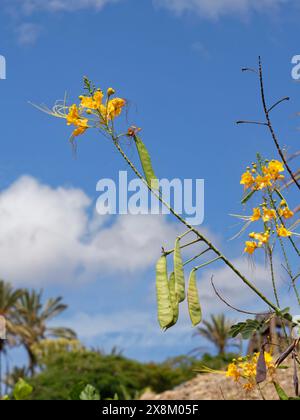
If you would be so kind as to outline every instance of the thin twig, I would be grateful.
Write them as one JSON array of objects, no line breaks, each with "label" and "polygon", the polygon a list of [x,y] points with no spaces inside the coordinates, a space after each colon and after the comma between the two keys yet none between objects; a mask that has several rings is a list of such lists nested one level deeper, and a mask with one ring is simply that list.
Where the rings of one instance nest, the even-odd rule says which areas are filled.
[{"label": "thin twig", "polygon": [[261,57],[259,57],[259,73],[260,85],[261,97],[264,111],[267,122],[268,127],[272,137],[277,150],[286,168],[298,189],[300,190],[300,185],[296,178],[295,177],[293,172],[289,166],[289,165],[279,144],[277,137],[273,128],[269,113],[269,111],[266,102],[264,83],[263,74],[263,70]]},{"label": "thin twig", "polygon": [[269,113],[274,109],[280,104],[285,101],[289,101],[290,99],[290,97],[285,97],[276,102],[273,106],[268,109],[268,113]]},{"label": "thin twig", "polygon": [[236,122],[237,125],[246,124],[259,125],[268,126],[268,124],[263,122],[252,121],[244,120],[240,120]]},{"label": "thin twig", "polygon": [[257,316],[265,316],[270,315],[270,312],[266,313],[258,313],[241,310],[233,306],[226,301],[221,295],[218,291],[215,285],[213,279],[213,275],[211,279],[212,286],[217,297],[227,306],[237,312],[248,315]]}]

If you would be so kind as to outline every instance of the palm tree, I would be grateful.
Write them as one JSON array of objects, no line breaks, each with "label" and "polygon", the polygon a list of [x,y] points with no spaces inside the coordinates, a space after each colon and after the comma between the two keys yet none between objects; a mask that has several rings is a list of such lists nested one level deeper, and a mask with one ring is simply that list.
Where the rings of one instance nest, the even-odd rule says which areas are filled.
[{"label": "palm tree", "polygon": [[48,322],[63,312],[67,309],[67,305],[63,304],[61,297],[48,299],[43,305],[42,300],[42,291],[37,292],[33,290],[31,291],[25,290],[23,294],[18,301],[16,305],[16,319],[19,325],[23,325],[22,335],[21,340],[27,352],[29,360],[29,371],[31,375],[33,375],[37,364],[37,360],[32,348],[33,344],[37,343],[42,340],[48,337],[73,339],[77,336],[74,331],[70,329],[62,327],[49,327]]},{"label": "palm tree", "polygon": [[194,335],[199,335],[203,337],[207,340],[214,344],[218,351],[218,355],[223,356],[225,355],[226,351],[230,346],[239,347],[239,346],[230,336],[230,331],[233,324],[230,320],[226,319],[225,315],[224,314],[220,315],[211,315],[211,321],[203,321],[204,327],[199,327]]},{"label": "palm tree", "polygon": [[0,337],[0,393],[1,395],[2,377],[2,357],[6,350],[6,345],[12,345],[16,343],[16,337],[21,330],[22,326],[16,324],[14,316],[15,314],[15,309],[17,302],[21,297],[23,295],[24,291],[20,289],[14,289],[11,284],[0,280],[0,315],[5,323],[6,337]]}]

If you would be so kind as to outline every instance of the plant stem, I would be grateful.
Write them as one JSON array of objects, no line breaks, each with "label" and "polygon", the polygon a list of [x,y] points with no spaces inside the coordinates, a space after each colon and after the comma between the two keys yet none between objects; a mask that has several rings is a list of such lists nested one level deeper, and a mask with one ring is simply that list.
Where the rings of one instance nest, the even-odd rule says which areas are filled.
[{"label": "plant stem", "polygon": [[153,189],[151,187],[137,169],[125,153],[121,147],[116,137],[111,133],[114,145],[117,149],[123,158],[133,171],[138,178],[144,183],[152,194],[165,206],[169,209],[170,213],[182,223],[190,230],[196,234],[198,238],[206,244],[210,249],[214,251],[219,258],[241,279],[245,285],[251,289],[254,293],[272,309],[276,312],[278,312],[281,310],[273,303],[248,280],[231,262],[231,261],[224,256],[219,249],[216,248],[207,238],[191,225],[181,216],[167,203],[163,199],[160,194],[160,193]]},{"label": "plant stem", "polygon": [[[200,242],[201,241],[199,238],[195,240],[186,244],[180,246],[180,249],[183,249]],[[166,251],[165,250],[164,255],[167,256],[171,254],[175,251],[175,249],[171,249],[173,250]]]},{"label": "plant stem", "polygon": [[199,254],[186,261],[183,265],[184,266],[188,265],[189,264],[195,260],[199,258],[209,251],[211,250],[208,248]]},{"label": "plant stem", "polygon": [[273,290],[274,292],[275,299],[277,303],[278,307],[280,307],[279,297],[278,295],[276,283],[275,276],[274,267],[272,250],[269,245],[268,245],[267,249],[269,258],[271,274]]},{"label": "plant stem", "polygon": [[275,145],[278,152],[284,164],[292,179],[296,186],[300,189],[300,185],[297,180],[293,172],[289,166],[289,165],[280,146],[271,121],[269,113],[270,111],[267,106],[266,101],[264,83],[263,74],[262,61],[260,56],[259,59],[259,73],[260,85],[261,97],[264,111],[268,127]]}]

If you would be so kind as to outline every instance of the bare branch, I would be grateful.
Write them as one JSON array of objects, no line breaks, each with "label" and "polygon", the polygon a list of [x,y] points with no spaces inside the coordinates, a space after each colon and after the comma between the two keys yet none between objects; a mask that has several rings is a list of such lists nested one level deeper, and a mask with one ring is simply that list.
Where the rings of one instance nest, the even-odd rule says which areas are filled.
[{"label": "bare branch", "polygon": [[221,295],[218,291],[215,285],[213,280],[213,276],[212,275],[211,281],[214,291],[218,298],[227,306],[237,312],[248,315],[257,316],[264,315],[262,316],[270,315],[270,312],[266,313],[257,313],[245,311],[239,309],[233,306],[226,301]]},{"label": "bare branch", "polygon": [[285,101],[289,101],[290,99],[290,97],[285,97],[281,99],[275,103],[272,107],[268,109],[268,113],[269,113],[274,109],[280,104]]},{"label": "bare branch", "polygon": [[236,124],[239,125],[244,124],[248,124],[259,125],[268,126],[268,124],[263,122],[251,121],[243,120],[239,120],[241,121],[237,121]]},{"label": "bare branch", "polygon": [[288,163],[280,146],[276,135],[272,125],[270,117],[268,108],[266,102],[264,83],[263,74],[263,70],[261,57],[259,57],[259,75],[260,83],[261,97],[264,111],[268,127],[274,142],[277,150],[283,162],[293,181],[300,191],[300,185],[296,178],[295,177],[293,172],[289,166]]}]

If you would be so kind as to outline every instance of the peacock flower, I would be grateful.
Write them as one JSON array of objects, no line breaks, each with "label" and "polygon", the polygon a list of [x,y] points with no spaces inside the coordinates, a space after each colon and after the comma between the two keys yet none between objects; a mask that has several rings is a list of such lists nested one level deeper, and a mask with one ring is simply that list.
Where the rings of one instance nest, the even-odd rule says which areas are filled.
[{"label": "peacock flower", "polygon": [[277,233],[279,237],[288,237],[292,236],[292,232],[287,229],[282,225],[281,226],[277,226]]},{"label": "peacock flower", "polygon": [[67,125],[73,125],[77,128],[72,132],[72,137],[75,137],[83,134],[88,128],[88,119],[86,118],[82,118],[80,114],[79,110],[76,104],[73,104],[69,109],[69,113],[66,115]]},{"label": "peacock flower", "polygon": [[259,190],[266,189],[264,188],[272,187],[272,179],[270,175],[268,174],[263,175],[265,176],[259,175],[258,175],[255,181],[256,185],[256,188]]},{"label": "peacock flower", "polygon": [[250,218],[250,219],[252,222],[260,220],[261,216],[261,212],[260,208],[254,208],[253,210],[253,214]]},{"label": "peacock flower", "polygon": [[235,363],[231,363],[228,367],[226,374],[226,377],[231,378],[237,383],[240,379],[241,378],[241,374],[236,364]]},{"label": "peacock flower", "polygon": [[277,216],[277,214],[275,210],[273,209],[269,209],[265,207],[263,209],[263,218],[262,216],[263,222],[270,222],[272,220],[276,220]]},{"label": "peacock flower", "polygon": [[281,208],[279,210],[279,215],[284,218],[287,219],[289,219],[293,217],[294,216],[294,212],[289,209],[289,207],[285,206],[287,207]]},{"label": "peacock flower", "polygon": [[81,105],[84,109],[85,108],[93,110],[100,110],[100,109],[104,96],[103,92],[101,90],[97,90],[94,94],[93,96],[80,96]]},{"label": "peacock flower", "polygon": [[270,237],[270,233],[268,231],[264,233],[257,233],[253,232],[249,234],[249,237],[252,239],[256,239],[254,240],[258,241],[257,247],[261,247],[265,244],[268,243]]},{"label": "peacock flower", "polygon": [[[244,358],[239,358],[238,360],[234,360],[229,365],[226,372],[226,377],[233,379],[233,381],[241,386],[244,391],[249,392],[253,391],[257,386],[256,375],[257,377],[257,366],[260,354],[256,353],[251,356],[248,356]],[[269,376],[273,379],[274,374],[276,370],[272,355],[265,351],[264,356],[267,368],[267,372]]]},{"label": "peacock flower", "polygon": [[248,255],[253,255],[257,248],[258,248],[258,244],[254,241],[246,241],[245,246],[244,252],[250,254]]},{"label": "peacock flower", "polygon": [[241,178],[240,184],[245,186],[246,189],[251,188],[255,183],[255,179],[252,174],[248,171],[244,173]]},{"label": "peacock flower", "polygon": [[279,174],[285,171],[283,163],[276,160],[271,160],[273,161],[270,161],[267,169],[269,174],[271,175],[272,179],[276,180],[280,179],[284,179],[284,176]]}]

